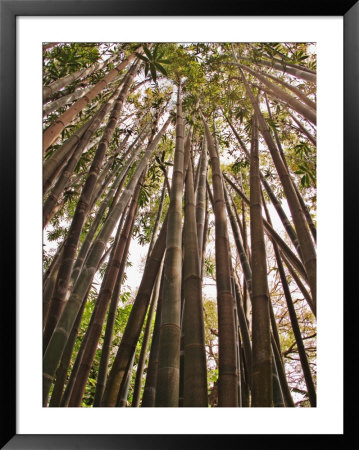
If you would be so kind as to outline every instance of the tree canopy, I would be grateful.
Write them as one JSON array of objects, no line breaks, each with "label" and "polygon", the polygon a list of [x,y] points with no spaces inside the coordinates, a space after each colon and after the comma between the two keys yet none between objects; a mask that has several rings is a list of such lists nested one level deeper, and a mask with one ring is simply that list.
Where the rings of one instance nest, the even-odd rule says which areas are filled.
[{"label": "tree canopy", "polygon": [[[141,406],[204,407],[316,407],[316,56],[314,43],[267,43],[46,43],[43,48],[43,218],[44,236],[43,269],[43,406],[110,407]],[[138,283],[128,283],[127,275],[137,268]],[[139,245],[147,252],[144,259],[135,256]]]}]

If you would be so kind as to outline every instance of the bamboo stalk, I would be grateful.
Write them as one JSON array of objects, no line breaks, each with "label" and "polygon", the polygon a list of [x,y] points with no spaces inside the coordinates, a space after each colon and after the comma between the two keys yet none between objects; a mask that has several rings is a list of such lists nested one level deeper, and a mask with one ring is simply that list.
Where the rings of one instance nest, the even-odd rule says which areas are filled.
[{"label": "bamboo stalk", "polygon": [[264,229],[262,216],[260,190],[259,162],[258,151],[258,136],[256,119],[253,116],[252,129],[252,137],[250,171],[250,219],[252,266],[257,269],[252,273],[252,361],[252,407],[271,407],[273,402],[272,377],[272,363],[270,333],[269,302],[270,301],[268,293],[266,255],[264,237]]},{"label": "bamboo stalk", "polygon": [[[183,324],[182,326],[184,337],[183,347],[184,351],[183,396],[183,407],[208,407],[207,379],[207,372],[203,315],[201,274],[197,236],[197,230],[196,211],[193,181],[192,165],[189,163],[186,178],[185,205],[184,238],[183,285],[184,297],[185,301],[184,306]],[[206,182],[202,182],[204,186]]]},{"label": "bamboo stalk", "polygon": [[234,301],[231,289],[231,273],[229,265],[229,242],[225,210],[225,202],[223,190],[222,176],[218,157],[213,138],[206,122],[202,114],[202,121],[204,125],[212,167],[213,199],[213,205],[215,217],[215,233],[216,267],[217,299],[218,313],[219,341],[219,373],[218,396],[219,406],[223,407],[230,406],[238,406],[238,374],[236,364],[236,355],[237,351],[236,346],[235,332],[234,313],[233,305]]},{"label": "bamboo stalk", "polygon": [[99,234],[95,244],[88,255],[86,264],[75,284],[69,299],[51,338],[44,356],[43,367],[43,398],[44,404],[46,404],[48,395],[54,374],[59,363],[67,340],[88,285],[92,280],[95,273],[95,270],[103,252],[105,246],[119,218],[133,193],[138,180],[142,172],[146,166],[151,155],[157,147],[159,141],[170,123],[170,117],[164,125],[153,141],[147,148],[142,160],[137,165],[134,173],[118,203],[112,210]]},{"label": "bamboo stalk", "polygon": [[84,107],[89,103],[119,74],[121,70],[125,68],[137,55],[133,53],[113,69],[93,87],[93,89],[77,101],[57,119],[55,123],[46,129],[43,136],[43,150],[44,152],[56,141],[63,130]]},{"label": "bamboo stalk", "polygon": [[181,295],[182,239],[182,205],[184,170],[184,128],[182,114],[181,86],[179,83],[177,95],[176,134],[176,141],[169,210],[168,211],[168,228],[166,244],[166,252],[164,266],[164,279],[161,326],[160,330],[159,355],[156,396],[156,406],[177,407],[179,395],[179,370],[180,336]]}]

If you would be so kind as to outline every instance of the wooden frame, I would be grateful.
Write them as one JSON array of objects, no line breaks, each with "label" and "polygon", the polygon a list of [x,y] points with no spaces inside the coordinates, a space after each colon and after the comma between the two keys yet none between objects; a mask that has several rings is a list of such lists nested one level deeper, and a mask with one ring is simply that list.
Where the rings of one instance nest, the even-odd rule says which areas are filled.
[{"label": "wooden frame", "polygon": [[[137,15],[141,16],[176,15],[170,2],[161,0],[89,0],[85,2],[64,0],[0,0],[0,21],[1,95],[0,99],[1,185],[3,203],[2,238],[1,243],[2,253],[8,262],[3,268],[3,316],[6,320],[6,326],[2,328],[3,337],[2,341],[5,357],[2,371],[5,376],[2,404],[3,414],[1,439],[2,448],[34,448],[38,449],[59,448],[106,448],[129,449],[194,448],[202,445],[203,435],[46,435],[16,435],[16,428],[16,214],[16,65],[16,16],[99,16],[114,15],[122,16]],[[354,180],[359,168],[357,146],[359,139],[359,112],[358,108],[359,92],[359,62],[358,53],[359,31],[359,3],[354,0],[338,2],[329,6],[323,1],[312,2],[305,0],[299,3],[276,1],[274,8],[272,2],[259,2],[243,1],[235,6],[226,0],[220,3],[220,12],[217,4],[200,1],[195,4],[187,0],[182,0],[179,15],[198,16],[246,16],[253,15],[268,16],[297,15],[320,16],[344,16],[344,22],[344,179],[344,206],[346,213],[345,234],[354,238],[347,239],[344,249],[347,260],[355,249],[354,240],[357,232],[354,228],[355,222],[349,208],[355,209]],[[211,435],[205,444],[207,448],[220,448],[229,444],[229,439],[234,439],[241,444],[251,441],[264,441],[269,436],[259,435]],[[352,277],[347,273],[343,278],[348,293]],[[306,435],[298,435],[295,439],[306,440]],[[349,312],[347,304],[346,315],[352,317]]]}]

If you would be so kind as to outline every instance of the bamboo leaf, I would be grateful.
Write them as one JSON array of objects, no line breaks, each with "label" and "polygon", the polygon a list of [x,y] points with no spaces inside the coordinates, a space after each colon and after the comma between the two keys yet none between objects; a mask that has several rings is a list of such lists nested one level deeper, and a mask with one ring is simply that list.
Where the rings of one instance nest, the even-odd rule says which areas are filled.
[{"label": "bamboo leaf", "polygon": [[156,61],[155,65],[159,70],[161,73],[167,76],[168,75],[166,70],[162,65],[157,62]]},{"label": "bamboo leaf", "polygon": [[147,47],[147,46],[144,45],[143,48],[144,51],[149,60],[152,60],[153,59],[152,55],[150,51]]}]

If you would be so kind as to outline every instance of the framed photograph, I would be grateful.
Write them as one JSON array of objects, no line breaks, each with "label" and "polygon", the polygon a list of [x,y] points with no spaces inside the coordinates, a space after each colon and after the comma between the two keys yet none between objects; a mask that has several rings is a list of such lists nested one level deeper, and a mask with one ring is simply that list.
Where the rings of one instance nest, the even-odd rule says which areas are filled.
[{"label": "framed photograph", "polygon": [[[358,3],[349,0],[329,8],[321,2],[290,5],[286,2],[237,5],[182,2],[176,12],[164,2],[90,0],[86,2],[0,0],[1,116],[1,164],[4,198],[3,232],[4,328],[3,335],[4,363],[2,448],[107,448],[130,449],[198,447],[205,437],[207,447],[266,440],[289,434],[303,442],[310,435],[344,438],[344,352],[343,347],[344,291],[352,281],[343,269],[343,256],[354,253],[354,240],[343,249],[343,235],[356,236],[351,212],[355,203],[354,178],[357,172],[358,112]],[[343,228],[344,207],[348,217]]]}]

